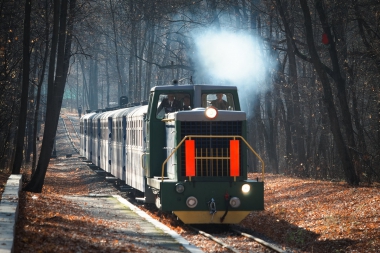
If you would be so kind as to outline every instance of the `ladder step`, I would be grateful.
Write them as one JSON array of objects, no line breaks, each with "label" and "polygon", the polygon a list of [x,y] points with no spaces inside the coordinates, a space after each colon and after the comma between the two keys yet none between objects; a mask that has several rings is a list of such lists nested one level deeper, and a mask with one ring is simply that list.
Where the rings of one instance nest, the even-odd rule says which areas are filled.
[{"label": "ladder step", "polygon": [[93,171],[100,175],[105,175],[108,173],[102,170],[95,170]]},{"label": "ladder step", "polygon": [[119,189],[120,187],[120,191],[126,192],[124,191],[131,191],[135,189],[129,186],[120,186]]},{"label": "ladder step", "polygon": [[145,203],[145,197],[141,198],[140,197],[136,197],[135,200],[139,202]]},{"label": "ladder step", "polygon": [[116,181],[119,179],[115,177],[110,176],[112,177],[108,177],[107,175],[106,180],[111,181]]}]

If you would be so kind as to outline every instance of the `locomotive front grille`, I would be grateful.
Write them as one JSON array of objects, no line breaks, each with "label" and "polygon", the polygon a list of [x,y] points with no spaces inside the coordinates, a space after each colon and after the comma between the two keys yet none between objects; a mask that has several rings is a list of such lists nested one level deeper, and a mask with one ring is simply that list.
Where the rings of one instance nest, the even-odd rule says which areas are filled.
[{"label": "locomotive front grille", "polygon": [[[230,163],[229,156],[230,140],[233,138],[193,138],[195,141],[195,154],[197,158],[195,163],[196,165],[196,177],[228,177],[230,173]],[[188,135],[210,135],[214,136],[217,135],[221,136],[222,135],[231,136],[242,135],[242,121],[220,121],[198,122],[185,122],[181,122],[181,139]],[[185,151],[182,147],[181,154],[181,171],[182,175],[185,175]]]}]

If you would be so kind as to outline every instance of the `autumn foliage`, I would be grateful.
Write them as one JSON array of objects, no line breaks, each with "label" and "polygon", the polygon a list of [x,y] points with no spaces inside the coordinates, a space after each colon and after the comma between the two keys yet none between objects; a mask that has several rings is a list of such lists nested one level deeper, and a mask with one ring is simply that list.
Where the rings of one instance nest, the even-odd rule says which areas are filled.
[{"label": "autumn foliage", "polygon": [[380,195],[379,186],[369,187],[349,187],[346,183],[310,180],[287,177],[279,175],[266,175],[265,192],[265,211],[253,213],[242,222],[243,226],[251,228],[278,242],[298,249],[302,252],[377,252],[380,247]]},{"label": "autumn foliage", "polygon": [[[345,183],[299,179],[278,175],[267,174],[265,181],[265,211],[251,213],[242,223],[244,227],[252,229],[285,247],[293,249],[297,252],[376,252],[380,246],[380,196],[379,185],[356,187],[350,187]],[[23,192],[20,202],[20,209],[15,241],[15,252],[127,252],[144,252],[145,250],[133,244],[134,238],[130,238],[130,243],[120,240],[120,235],[112,229],[118,224],[106,220],[87,216],[83,209],[64,198],[64,195],[86,195],[97,185],[88,180],[91,170],[77,167],[62,172],[55,164],[53,168],[49,168],[42,194],[35,194]],[[179,233],[188,233],[166,219],[167,223]],[[249,177],[256,178],[252,173]]]}]

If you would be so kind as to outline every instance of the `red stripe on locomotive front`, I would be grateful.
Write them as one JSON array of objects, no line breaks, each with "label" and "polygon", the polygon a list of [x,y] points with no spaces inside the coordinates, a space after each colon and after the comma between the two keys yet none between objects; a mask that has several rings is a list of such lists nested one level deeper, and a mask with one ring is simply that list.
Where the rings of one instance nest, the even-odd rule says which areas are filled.
[{"label": "red stripe on locomotive front", "polygon": [[239,144],[239,140],[230,140],[230,176],[240,176],[240,158],[239,160],[240,155]]},{"label": "red stripe on locomotive front", "polygon": [[186,140],[185,143],[186,164],[186,176],[195,176],[195,141],[193,140]]}]

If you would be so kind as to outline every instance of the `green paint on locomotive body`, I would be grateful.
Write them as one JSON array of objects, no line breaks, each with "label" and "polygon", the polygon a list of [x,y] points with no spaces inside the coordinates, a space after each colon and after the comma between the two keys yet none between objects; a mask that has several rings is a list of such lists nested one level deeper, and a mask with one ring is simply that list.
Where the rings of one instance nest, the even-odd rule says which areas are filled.
[{"label": "green paint on locomotive body", "polygon": [[[144,160],[145,175],[147,179],[147,187],[151,188],[160,198],[162,211],[201,211],[208,210],[207,202],[214,198],[218,210],[226,210],[229,206],[226,198],[237,197],[242,201],[240,207],[228,209],[239,211],[264,210],[264,183],[251,180],[247,180],[247,147],[241,140],[240,145],[240,175],[235,177],[229,176],[228,162],[199,162],[197,169],[197,175],[191,178],[186,176],[184,144],[172,155],[173,151],[186,135],[237,135],[246,139],[247,125],[245,113],[240,111],[240,104],[236,87],[226,86],[200,85],[180,85],[178,86],[162,86],[151,88],[148,110],[146,117],[147,134],[146,136],[147,148]],[[182,98],[188,95],[191,99],[191,107],[196,109],[189,111],[183,111],[166,114],[164,120],[158,117],[158,108],[162,95],[173,94]],[[217,118],[213,120],[208,119],[204,114],[204,110],[211,102],[212,94],[223,93],[228,101],[233,103],[228,110],[220,110]],[[203,152],[226,152],[229,140],[217,140],[220,144],[210,148],[204,146],[214,145],[212,141],[206,142],[198,138],[194,138],[197,149],[203,156]],[[186,205],[186,200],[191,195],[198,199],[198,205],[191,209]],[[244,194],[241,189],[243,184],[249,184],[251,188],[249,194]],[[180,182],[185,188],[184,193],[177,193],[175,187]],[[167,157],[172,154],[167,163],[162,174],[162,166]]]},{"label": "green paint on locomotive body", "polygon": [[[214,199],[217,211],[225,211],[227,208],[231,211],[245,211],[264,210],[264,183],[250,180],[231,182],[220,182],[217,177],[208,182],[206,181],[201,182],[196,180],[192,181],[179,181],[185,186],[185,190],[182,194],[175,191],[175,185],[179,182],[167,182],[161,183],[161,203],[163,211],[205,211],[209,210],[208,202],[212,199]],[[191,196],[198,198],[198,203],[196,207],[191,209],[186,206],[186,199]],[[230,197],[238,197],[241,201],[241,205],[236,208],[228,207],[228,202]],[[251,188],[250,192],[247,194],[243,194],[241,190],[243,184],[249,184]],[[228,198],[226,202],[226,194],[228,194]]]},{"label": "green paint on locomotive body", "polygon": [[192,85],[186,85],[182,86],[165,86],[155,87],[151,89],[151,92],[148,110],[147,121],[147,152],[149,155],[149,162],[148,168],[146,171],[146,177],[161,176],[161,167],[166,158],[166,150],[163,148],[166,146],[166,142],[165,123],[160,119],[156,117],[157,113],[157,105],[159,102],[159,96],[162,94],[175,93],[189,93],[194,96]]}]

